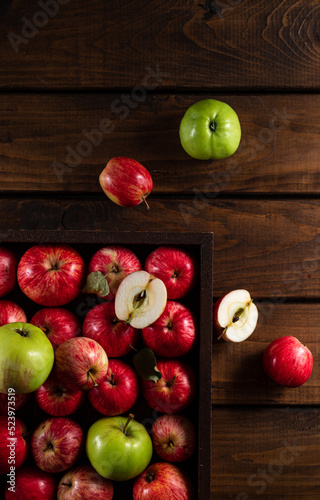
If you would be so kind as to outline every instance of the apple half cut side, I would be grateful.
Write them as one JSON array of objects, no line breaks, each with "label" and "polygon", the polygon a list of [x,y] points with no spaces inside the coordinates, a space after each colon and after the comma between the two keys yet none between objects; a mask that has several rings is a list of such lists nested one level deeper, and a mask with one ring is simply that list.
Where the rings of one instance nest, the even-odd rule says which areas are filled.
[{"label": "apple half cut side", "polygon": [[135,328],[140,329],[147,327],[159,318],[165,308],[167,300],[167,292],[166,287],[162,280],[153,276],[146,271],[140,270],[132,273],[124,278],[119,287],[115,297],[115,312],[118,319],[123,321]]},{"label": "apple half cut side", "polygon": [[258,310],[251,297],[249,291],[242,289],[237,289],[226,294],[217,301],[214,307],[214,326],[219,338],[232,342],[241,342],[247,339],[252,334],[256,327],[258,319]]}]

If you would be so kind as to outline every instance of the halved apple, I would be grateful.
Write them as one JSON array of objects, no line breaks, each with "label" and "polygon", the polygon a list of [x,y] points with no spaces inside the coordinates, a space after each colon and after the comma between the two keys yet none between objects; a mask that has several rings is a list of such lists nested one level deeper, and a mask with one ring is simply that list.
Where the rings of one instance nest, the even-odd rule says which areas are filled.
[{"label": "halved apple", "polygon": [[214,327],[217,335],[225,340],[233,342],[241,342],[247,339],[252,334],[256,327],[258,319],[258,310],[255,304],[254,304],[248,291],[243,289],[237,289],[226,294],[217,301],[214,307]]},{"label": "halved apple", "polygon": [[147,327],[159,318],[165,308],[167,300],[167,291],[163,281],[155,277],[143,270],[132,272],[132,273],[125,277],[120,284],[115,297],[115,312],[118,319],[124,321],[133,327],[139,329]]}]

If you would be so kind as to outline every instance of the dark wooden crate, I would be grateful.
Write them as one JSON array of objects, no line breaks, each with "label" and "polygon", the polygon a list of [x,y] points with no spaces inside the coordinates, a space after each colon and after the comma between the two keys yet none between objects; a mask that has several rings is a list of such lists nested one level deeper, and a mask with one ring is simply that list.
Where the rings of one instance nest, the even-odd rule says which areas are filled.
[{"label": "dark wooden crate", "polygon": [[[185,413],[196,423],[198,434],[198,450],[194,457],[179,465],[186,470],[193,481],[198,498],[202,500],[210,499],[211,464],[211,445],[212,441],[211,432],[211,378],[212,324],[213,270],[213,233],[182,233],[140,232],[53,231],[11,230],[0,233],[0,244],[12,249],[20,258],[27,248],[35,244],[44,243],[67,243],[80,252],[87,264],[95,252],[103,246],[114,244],[126,246],[135,252],[143,264],[146,257],[152,250],[161,245],[173,245],[188,250],[196,257],[199,267],[198,281],[194,290],[186,297],[180,301],[191,308],[195,313],[198,321],[199,339],[196,349],[183,358],[195,368],[198,378],[198,389],[195,401]],[[41,308],[26,297],[17,286],[6,298],[16,301],[24,308],[29,322],[35,312]],[[49,416],[41,411],[35,414],[31,404],[17,411],[17,415],[24,419],[27,425],[44,419]],[[92,301],[90,306],[84,302],[84,296],[80,296],[64,307],[79,313],[82,310],[83,319],[88,309],[96,305]],[[150,419],[155,418],[153,413],[147,410],[141,401],[134,410],[138,421],[144,419],[150,423]],[[127,486],[115,484],[115,498],[129,498],[129,482]],[[84,422],[84,428],[88,427],[96,419],[103,416],[91,411],[92,415]],[[153,456],[153,461],[160,460]],[[71,417],[77,419],[77,414]],[[143,415],[144,410],[147,414]]]}]

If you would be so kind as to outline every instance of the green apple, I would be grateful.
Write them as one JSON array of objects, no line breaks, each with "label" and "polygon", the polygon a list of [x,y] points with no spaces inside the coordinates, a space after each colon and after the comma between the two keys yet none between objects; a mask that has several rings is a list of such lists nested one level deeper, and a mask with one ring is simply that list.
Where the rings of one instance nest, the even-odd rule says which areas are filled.
[{"label": "green apple", "polygon": [[240,143],[241,135],[241,126],[237,115],[233,109],[227,104],[214,99],[206,99],[197,102],[188,108],[181,121],[179,131],[181,144],[184,149],[191,157],[202,160],[211,159],[220,159],[228,157],[235,153]]},{"label": "green apple", "polygon": [[14,389],[16,393],[27,393],[32,392],[39,388],[44,382],[50,373],[53,366],[54,358],[54,351],[51,343],[43,331],[38,327],[28,323],[16,322],[0,326],[0,393],[8,393],[9,388]]},{"label": "green apple", "polygon": [[130,413],[129,417],[119,416],[102,418],[93,423],[88,431],[86,443],[86,452],[91,464],[100,475],[106,478],[117,481],[126,481],[139,475],[148,465],[151,459],[153,450],[151,438],[145,428],[142,424],[134,420],[134,416]]}]

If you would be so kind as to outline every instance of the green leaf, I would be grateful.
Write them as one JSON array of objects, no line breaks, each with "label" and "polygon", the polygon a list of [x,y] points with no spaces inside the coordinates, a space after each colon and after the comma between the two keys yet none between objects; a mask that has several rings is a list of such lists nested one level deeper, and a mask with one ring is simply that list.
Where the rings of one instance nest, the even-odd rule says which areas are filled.
[{"label": "green leaf", "polygon": [[90,273],[87,277],[87,281],[85,286],[82,291],[84,293],[93,293],[97,294],[102,297],[104,297],[108,295],[110,290],[109,287],[106,276],[101,273],[100,271]]},{"label": "green leaf", "polygon": [[144,348],[139,351],[133,356],[133,362],[136,369],[140,377],[144,380],[154,381],[155,383],[162,378],[162,375],[158,369],[157,369],[155,356],[152,350],[148,348]]}]

